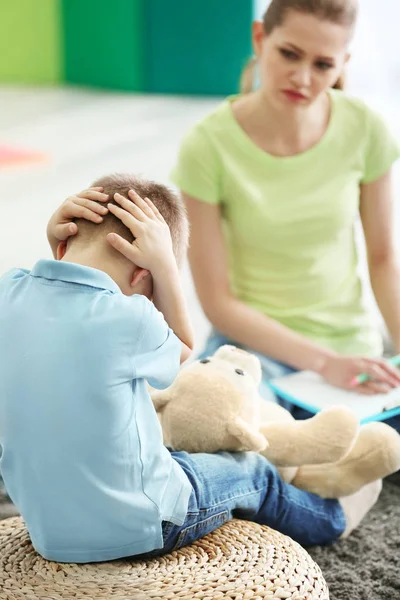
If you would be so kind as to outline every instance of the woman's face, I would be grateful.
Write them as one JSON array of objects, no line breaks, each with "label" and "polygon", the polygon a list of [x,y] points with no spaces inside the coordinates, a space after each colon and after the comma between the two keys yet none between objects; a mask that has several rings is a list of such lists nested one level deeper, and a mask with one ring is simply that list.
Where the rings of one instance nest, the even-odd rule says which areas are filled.
[{"label": "woman's face", "polygon": [[254,22],[253,27],[253,38],[254,48],[259,62],[261,90],[268,95],[268,99],[276,105],[294,108],[308,106],[337,81],[349,56],[347,52],[350,32],[348,28],[325,20],[321,20],[312,15],[290,10],[281,26],[275,27],[271,33],[266,36],[262,22]]}]

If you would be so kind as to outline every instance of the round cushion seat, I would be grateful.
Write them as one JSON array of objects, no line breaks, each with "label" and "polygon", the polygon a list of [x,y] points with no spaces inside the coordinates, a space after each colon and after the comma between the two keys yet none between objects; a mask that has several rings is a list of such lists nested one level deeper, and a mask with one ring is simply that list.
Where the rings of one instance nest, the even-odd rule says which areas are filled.
[{"label": "round cushion seat", "polygon": [[216,600],[220,598],[235,600],[265,600],[285,599],[298,600],[329,600],[328,589],[320,569],[305,550],[290,538],[264,526],[242,520],[233,520],[189,546],[176,550],[168,555],[144,561],[130,558],[101,563],[81,564],[57,563],[44,560],[35,552],[21,517],[14,517],[0,522],[0,600],[84,600]]}]

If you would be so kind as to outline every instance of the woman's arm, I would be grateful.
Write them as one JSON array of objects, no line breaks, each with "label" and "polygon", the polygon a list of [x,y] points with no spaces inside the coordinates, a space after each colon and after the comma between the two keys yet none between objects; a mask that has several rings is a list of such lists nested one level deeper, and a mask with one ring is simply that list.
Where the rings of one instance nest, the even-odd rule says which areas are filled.
[{"label": "woman's arm", "polygon": [[400,266],[396,250],[394,238],[394,197],[391,170],[372,183],[362,185],[360,191],[360,214],[366,242],[369,272],[372,287],[377,303],[388,329],[397,352],[400,352]]},{"label": "woman's arm", "polygon": [[240,301],[232,294],[228,274],[228,265],[222,231],[220,210],[219,206],[207,204],[184,193],[183,195],[191,225],[191,236],[189,252],[189,260],[196,289],[202,307],[209,321],[221,332],[234,341],[300,370],[307,369],[319,373],[331,384],[344,388],[351,388],[354,377],[360,373],[367,373],[376,379],[357,386],[359,391],[366,394],[385,392],[391,387],[399,385],[400,378],[391,366],[382,359],[360,357],[342,356],[311,341]]}]

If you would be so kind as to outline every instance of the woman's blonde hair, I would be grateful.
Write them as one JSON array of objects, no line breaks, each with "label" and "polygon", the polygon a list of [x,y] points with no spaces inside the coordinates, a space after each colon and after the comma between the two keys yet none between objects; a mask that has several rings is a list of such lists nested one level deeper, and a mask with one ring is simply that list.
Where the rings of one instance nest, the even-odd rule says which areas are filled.
[{"label": "woman's blonde hair", "polygon": [[[275,27],[279,27],[283,23],[286,16],[289,11],[295,11],[313,15],[322,20],[327,20],[348,27],[352,33],[357,19],[358,9],[358,0],[272,0],[269,5],[263,17],[264,30],[266,34],[270,34]],[[254,78],[257,63],[257,59],[253,57],[249,60],[242,73],[240,84],[240,89],[242,93],[248,93],[253,90]],[[342,74],[333,87],[337,89],[344,89],[344,74]]]}]

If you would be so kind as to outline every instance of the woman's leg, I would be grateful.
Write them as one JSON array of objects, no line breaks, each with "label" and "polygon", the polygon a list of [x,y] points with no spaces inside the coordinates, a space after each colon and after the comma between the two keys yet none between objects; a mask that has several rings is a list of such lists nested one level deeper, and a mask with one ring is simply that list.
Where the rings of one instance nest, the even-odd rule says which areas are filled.
[{"label": "woman's leg", "polygon": [[203,349],[199,355],[195,358],[202,360],[201,359],[214,355],[217,350],[222,346],[227,344],[235,346],[239,346],[231,341],[225,336],[214,329],[212,329]]},{"label": "woman's leg", "polygon": [[271,394],[274,401],[291,413],[296,420],[303,420],[314,416],[314,414],[302,408],[295,405],[289,401],[278,396],[273,392],[269,386],[269,380],[286,376],[296,372],[297,371],[288,365],[281,363],[270,358],[256,353],[261,362],[263,375],[260,390],[260,395],[266,400],[271,400]]},{"label": "woman's leg", "polygon": [[398,432],[400,433],[400,415],[398,415],[396,416],[391,418],[386,421],[386,423],[392,427]]}]

